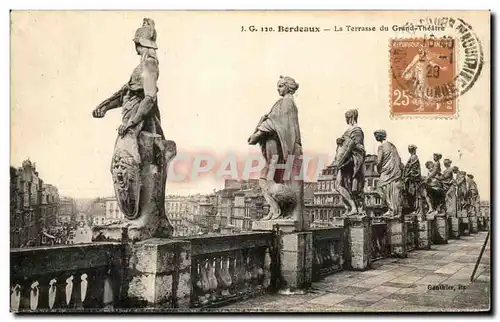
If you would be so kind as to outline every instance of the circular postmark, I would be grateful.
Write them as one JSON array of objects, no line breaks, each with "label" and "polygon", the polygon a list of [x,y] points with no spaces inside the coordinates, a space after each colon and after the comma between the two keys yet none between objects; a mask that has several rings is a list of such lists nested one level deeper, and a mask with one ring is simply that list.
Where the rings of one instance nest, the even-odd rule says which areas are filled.
[{"label": "circular postmark", "polygon": [[474,32],[471,26],[462,19],[445,17],[441,18],[421,18],[417,24],[407,23],[405,31],[409,33],[410,37],[391,39],[390,48],[390,64],[393,86],[406,93],[415,100],[421,101],[427,104],[445,103],[449,104],[472,88],[480,75],[483,65],[483,48],[480,40]]}]

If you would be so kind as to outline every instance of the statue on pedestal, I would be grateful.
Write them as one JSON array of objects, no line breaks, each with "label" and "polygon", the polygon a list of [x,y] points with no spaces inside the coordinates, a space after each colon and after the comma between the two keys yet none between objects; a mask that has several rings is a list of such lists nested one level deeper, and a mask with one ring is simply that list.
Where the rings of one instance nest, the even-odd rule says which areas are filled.
[{"label": "statue on pedestal", "polygon": [[376,166],[380,177],[378,183],[379,194],[388,206],[388,211],[382,216],[389,218],[402,218],[402,199],[403,181],[402,183],[403,166],[401,159],[396,147],[390,142],[386,141],[386,137],[387,135],[385,130],[378,130],[374,132],[374,134],[376,141],[381,143],[378,148],[378,154]]},{"label": "statue on pedestal", "polygon": [[338,191],[341,196],[343,202],[346,209],[344,216],[348,217],[350,216],[365,215],[364,204],[364,185],[365,181],[364,170],[364,164],[366,153],[364,146],[364,134],[361,128],[357,123],[358,117],[358,111],[354,109],[345,112],[345,117],[348,128],[341,137],[336,140],[337,148],[333,166],[336,170],[336,178],[334,184],[334,189]]},{"label": "statue on pedestal", "polygon": [[250,145],[260,144],[262,153],[267,164],[262,171],[259,182],[264,197],[270,206],[270,212],[260,221],[266,221],[278,219],[287,219],[295,221],[302,221],[303,195],[303,180],[301,172],[302,150],[301,136],[298,118],[298,110],[293,95],[298,89],[299,85],[293,78],[281,76],[277,84],[277,92],[281,97],[272,107],[270,111],[260,119],[253,133],[247,140]]},{"label": "statue on pedestal", "polygon": [[433,161],[428,161],[424,164],[428,170],[428,175],[425,180],[426,198],[427,204],[429,208],[429,213],[433,213],[436,214],[440,213],[444,213],[445,193],[442,181],[441,168],[440,162],[442,155],[436,152],[433,156]]},{"label": "statue on pedestal", "polygon": [[408,146],[408,152],[410,153],[410,157],[407,162],[403,170],[404,194],[403,194],[408,201],[408,205],[411,211],[419,215],[423,215],[424,213],[423,207],[422,203],[425,198],[424,194],[425,190],[423,184],[419,159],[416,153],[417,147],[412,144]]},{"label": "statue on pedestal", "polygon": [[460,212],[464,210],[466,210],[467,198],[467,190],[466,175],[468,174],[464,171],[458,171],[456,175],[457,192],[458,210]]},{"label": "statue on pedestal", "polygon": [[451,216],[455,217],[457,216],[456,187],[456,183],[453,176],[459,169],[455,166],[451,167],[452,161],[449,159],[445,159],[443,162],[445,169],[442,174],[441,178],[443,187],[445,194],[445,205],[447,214]]},{"label": "statue on pedestal", "polygon": [[479,202],[479,197],[478,188],[476,183],[472,174],[467,174],[467,197],[468,203],[467,201],[468,206],[471,210],[472,215],[477,215],[476,210],[477,212],[477,205]]},{"label": "statue on pedestal", "polygon": [[[156,33],[154,21],[148,18],[144,18],[142,26],[138,28],[133,39],[136,51],[140,58],[138,66],[134,69],[128,82],[118,91],[109,98],[97,106],[92,113],[94,118],[103,118],[109,110],[122,107],[122,123],[119,127],[111,165],[111,172],[116,196],[119,206],[125,217],[125,221],[121,228],[127,229],[129,238],[136,240],[141,240],[153,237],[168,237],[172,235],[173,229],[166,216],[164,203],[168,164],[176,156],[176,147],[175,142],[166,140],[161,126],[157,95],[157,82],[159,75],[159,64],[156,52]],[[98,229],[96,238],[107,239],[106,232]],[[111,235],[116,234],[110,231],[120,227],[109,227],[108,231]]]}]

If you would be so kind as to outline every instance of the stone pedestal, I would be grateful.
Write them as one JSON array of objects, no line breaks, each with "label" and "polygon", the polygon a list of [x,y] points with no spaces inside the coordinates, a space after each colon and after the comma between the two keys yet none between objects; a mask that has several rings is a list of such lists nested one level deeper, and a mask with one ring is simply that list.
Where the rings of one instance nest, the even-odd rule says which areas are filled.
[{"label": "stone pedestal", "polygon": [[312,232],[296,232],[292,233],[283,233],[281,236],[281,246],[280,257],[282,282],[281,289],[293,291],[306,289],[310,287],[312,280],[312,259],[313,249]]},{"label": "stone pedestal", "polygon": [[290,233],[300,231],[300,225],[299,221],[294,220],[282,219],[278,219],[274,220],[254,221],[252,223],[252,231],[273,231],[274,225],[278,225],[281,232],[284,233]]},{"label": "stone pedestal", "polygon": [[128,288],[123,289],[125,299],[128,307],[145,307],[160,306],[168,308],[188,308],[190,303],[191,285],[191,247],[189,241],[172,240],[155,238],[139,242],[128,247],[129,262],[126,271],[126,276]]},{"label": "stone pedestal", "polygon": [[279,229],[280,258],[281,290],[287,290],[291,291],[307,289],[311,285],[312,279],[312,267],[313,247],[312,232],[300,231],[300,221],[283,219],[258,221],[252,223],[252,230],[257,231],[273,231],[277,224]]},{"label": "stone pedestal", "polygon": [[150,230],[146,229],[140,229],[133,227],[129,227],[124,223],[122,224],[112,224],[104,226],[96,226],[92,228],[92,242],[112,242],[131,243],[151,238],[152,234]]},{"label": "stone pedestal", "polygon": [[472,217],[469,217],[470,226],[469,224],[470,229],[470,233],[476,234],[477,233],[478,233],[478,222],[477,216],[470,216]]},{"label": "stone pedestal", "polygon": [[344,219],[344,227],[347,238],[345,257],[345,262],[348,269],[355,270],[365,270],[370,267],[371,249],[371,235],[372,231],[371,224],[371,218],[366,216],[352,216]]},{"label": "stone pedestal", "polygon": [[433,222],[434,227],[433,232],[434,232],[433,241],[436,244],[447,244],[448,242],[448,222],[446,217],[444,213],[439,213],[435,215]]},{"label": "stone pedestal", "polygon": [[450,236],[448,236],[452,239],[460,239],[459,218],[455,217],[450,217],[449,219],[448,217],[450,229],[449,230],[450,232]]},{"label": "stone pedestal", "polygon": [[480,216],[478,216],[478,231],[485,231],[484,224],[484,217]]},{"label": "stone pedestal", "polygon": [[484,221],[485,231],[488,231],[490,228],[490,218],[486,217],[484,217]]},{"label": "stone pedestal", "polygon": [[407,246],[406,244],[407,226],[405,221],[399,218],[391,218],[387,220],[388,232],[391,252],[391,256],[396,257],[403,258],[407,258]]},{"label": "stone pedestal", "polygon": [[423,250],[427,250],[431,249],[432,235],[431,227],[432,223],[433,222],[426,219],[421,216],[417,216],[418,224],[418,243],[417,248]]},{"label": "stone pedestal", "polygon": [[460,233],[461,235],[465,236],[469,236],[470,234],[470,222],[469,218],[465,217],[461,217],[460,219],[459,217]]}]

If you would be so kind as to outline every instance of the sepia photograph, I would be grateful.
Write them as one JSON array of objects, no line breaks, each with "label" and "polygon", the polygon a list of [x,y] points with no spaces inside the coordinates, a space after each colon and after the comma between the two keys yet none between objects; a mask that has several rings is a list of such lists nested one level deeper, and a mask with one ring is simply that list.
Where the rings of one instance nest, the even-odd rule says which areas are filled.
[{"label": "sepia photograph", "polygon": [[491,220],[491,12],[487,10],[433,11],[234,10],[230,11],[163,10],[149,11],[97,10],[11,10],[10,15],[10,313],[93,313],[98,312],[271,313],[390,313],[489,313],[492,309],[490,232]]}]

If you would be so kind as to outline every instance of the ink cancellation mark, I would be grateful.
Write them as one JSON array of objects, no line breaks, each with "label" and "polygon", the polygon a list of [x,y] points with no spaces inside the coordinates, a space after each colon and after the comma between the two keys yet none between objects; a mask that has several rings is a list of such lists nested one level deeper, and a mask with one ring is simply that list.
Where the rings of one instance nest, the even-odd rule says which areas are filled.
[{"label": "ink cancellation mark", "polygon": [[458,109],[458,97],[464,94],[473,87],[481,72],[483,63],[483,50],[480,42],[470,26],[460,19],[449,19],[448,28],[452,28],[454,32],[450,35],[437,38],[432,35],[423,37],[390,39],[390,46],[390,111],[392,116],[419,116],[456,117]]}]

